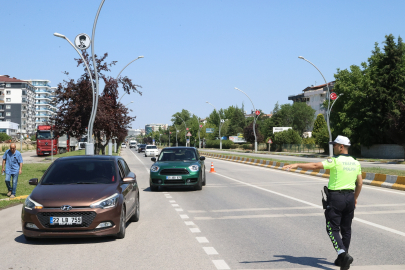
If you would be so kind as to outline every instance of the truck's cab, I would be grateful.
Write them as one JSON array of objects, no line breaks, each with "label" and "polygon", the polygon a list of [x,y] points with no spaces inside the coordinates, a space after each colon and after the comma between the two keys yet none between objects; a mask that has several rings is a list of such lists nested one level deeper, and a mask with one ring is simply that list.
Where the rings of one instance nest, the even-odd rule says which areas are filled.
[{"label": "truck's cab", "polygon": [[39,125],[37,129],[36,137],[37,145],[37,154],[38,156],[47,155],[51,155],[53,150],[53,155],[57,154],[58,146],[58,142],[57,138],[54,137],[54,133],[51,129],[51,126],[47,125]]}]

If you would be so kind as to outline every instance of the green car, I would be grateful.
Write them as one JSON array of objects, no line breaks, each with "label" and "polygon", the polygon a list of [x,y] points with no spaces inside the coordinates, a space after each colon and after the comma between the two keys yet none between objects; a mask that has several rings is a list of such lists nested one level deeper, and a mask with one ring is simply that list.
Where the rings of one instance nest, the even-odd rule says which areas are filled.
[{"label": "green car", "polygon": [[198,150],[192,147],[171,147],[163,149],[157,159],[152,157],[151,160],[155,162],[150,169],[150,189],[157,192],[160,186],[185,186],[192,187],[196,190],[202,190],[202,186],[205,186],[206,182],[205,164],[204,163],[205,157],[199,155]]}]

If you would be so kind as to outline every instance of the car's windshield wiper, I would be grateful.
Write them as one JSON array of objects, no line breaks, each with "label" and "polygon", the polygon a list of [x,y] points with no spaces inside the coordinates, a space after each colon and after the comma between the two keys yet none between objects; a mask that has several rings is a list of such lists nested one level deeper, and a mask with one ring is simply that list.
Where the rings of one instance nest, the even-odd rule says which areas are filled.
[{"label": "car's windshield wiper", "polygon": [[54,185],[54,183],[43,183],[40,185]]},{"label": "car's windshield wiper", "polygon": [[96,182],[76,182],[76,184],[99,184]]}]

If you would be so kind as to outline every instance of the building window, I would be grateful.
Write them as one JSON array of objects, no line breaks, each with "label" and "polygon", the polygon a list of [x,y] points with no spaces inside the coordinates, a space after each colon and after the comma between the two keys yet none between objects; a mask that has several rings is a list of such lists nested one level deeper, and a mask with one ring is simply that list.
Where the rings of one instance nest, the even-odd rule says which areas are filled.
[{"label": "building window", "polygon": [[6,102],[11,102],[11,98],[6,98]]},{"label": "building window", "polygon": [[22,90],[22,95],[26,95],[27,94],[25,90]]},{"label": "building window", "polygon": [[11,112],[6,112],[6,116],[11,116]]},{"label": "building window", "polygon": [[11,95],[11,91],[7,90],[9,91],[6,91],[7,96],[8,95]]},{"label": "building window", "polygon": [[6,87],[11,87],[11,84],[6,84]]},{"label": "building window", "polygon": [[11,105],[6,105],[6,109],[11,109]]},{"label": "building window", "polygon": [[27,101],[27,99],[26,98],[22,98],[22,102],[26,103]]}]

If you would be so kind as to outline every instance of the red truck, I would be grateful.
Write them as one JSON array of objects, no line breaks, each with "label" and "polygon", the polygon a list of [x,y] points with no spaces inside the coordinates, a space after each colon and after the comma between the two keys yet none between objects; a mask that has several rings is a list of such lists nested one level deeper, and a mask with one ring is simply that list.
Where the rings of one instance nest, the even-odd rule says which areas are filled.
[{"label": "red truck", "polygon": [[51,155],[52,148],[53,146],[53,155],[58,153],[62,153],[76,150],[77,138],[70,138],[67,134],[60,137],[55,137],[50,125],[39,125],[37,128],[36,138],[37,144],[37,155],[40,156],[47,155]]}]

